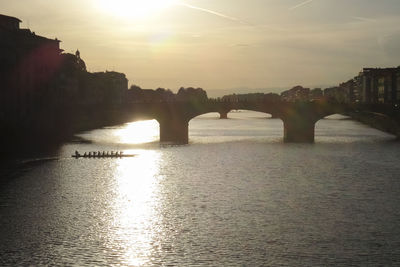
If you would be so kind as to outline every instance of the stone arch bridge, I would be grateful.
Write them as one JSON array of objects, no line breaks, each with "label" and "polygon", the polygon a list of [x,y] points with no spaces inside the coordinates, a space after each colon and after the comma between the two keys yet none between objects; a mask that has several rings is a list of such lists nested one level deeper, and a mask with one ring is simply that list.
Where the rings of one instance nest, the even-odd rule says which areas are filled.
[{"label": "stone arch bridge", "polygon": [[248,101],[232,102],[214,101],[194,102],[172,101],[170,102],[135,102],[125,106],[124,110],[127,114],[138,115],[150,119],[155,119],[159,122],[160,128],[160,141],[184,144],[189,142],[188,126],[190,120],[200,115],[212,112],[218,112],[221,118],[227,118],[227,114],[232,110],[247,110],[261,112],[270,114],[274,117],[279,118],[283,121],[284,129],[284,142],[297,142],[310,143],[314,142],[315,123],[319,120],[327,116],[338,113],[344,113],[350,108],[346,105],[325,101],[297,102],[262,102]]}]

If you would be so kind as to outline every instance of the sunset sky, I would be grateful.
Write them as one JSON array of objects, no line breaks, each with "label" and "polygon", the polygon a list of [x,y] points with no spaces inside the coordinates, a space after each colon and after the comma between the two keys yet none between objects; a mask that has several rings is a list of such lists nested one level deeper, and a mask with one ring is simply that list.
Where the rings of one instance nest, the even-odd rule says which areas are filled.
[{"label": "sunset sky", "polygon": [[115,70],[126,74],[130,84],[136,84],[144,88],[170,87],[174,92],[181,86],[201,87],[205,89],[252,88],[286,88],[299,84],[309,87],[334,85],[353,77],[364,67],[391,67],[400,65],[400,0],[205,0],[67,0],[0,0],[0,13],[21,18],[23,28],[29,28],[37,34],[62,40],[61,48],[70,53],[79,49],[89,71]]}]

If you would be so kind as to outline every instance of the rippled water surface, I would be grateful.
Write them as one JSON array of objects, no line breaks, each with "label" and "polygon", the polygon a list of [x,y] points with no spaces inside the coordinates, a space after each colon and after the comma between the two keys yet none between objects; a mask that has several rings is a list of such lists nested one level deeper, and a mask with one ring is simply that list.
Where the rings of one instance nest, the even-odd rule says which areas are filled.
[{"label": "rippled water surface", "polygon": [[[158,142],[158,124],[154,121],[137,122],[83,133],[78,136],[85,142],[73,142],[62,145],[54,160],[29,159],[22,170],[0,184],[0,266],[51,265],[76,266],[367,266],[400,265],[400,144],[393,141],[393,137],[340,116],[332,116],[317,123],[315,144],[286,144],[282,142],[283,128],[281,120],[267,119],[262,113],[244,112],[229,113],[230,120],[218,120],[216,114],[208,114],[192,120],[190,124],[190,144],[185,146],[161,146]],[[70,157],[75,150],[84,151],[122,150],[126,153],[135,153],[137,157],[118,159],[74,159]]]}]

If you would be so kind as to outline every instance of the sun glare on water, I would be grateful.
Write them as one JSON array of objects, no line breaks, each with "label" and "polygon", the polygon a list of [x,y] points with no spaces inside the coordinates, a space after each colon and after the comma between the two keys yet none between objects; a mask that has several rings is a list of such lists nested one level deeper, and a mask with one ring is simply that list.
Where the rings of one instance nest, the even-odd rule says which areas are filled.
[{"label": "sun glare on water", "polygon": [[179,0],[100,0],[96,3],[103,11],[116,16],[126,18],[139,19],[143,19],[148,18],[164,10],[165,9],[177,4]]},{"label": "sun glare on water", "polygon": [[115,135],[120,138],[120,142],[128,144],[139,144],[151,142],[155,141],[159,139],[159,123],[155,120],[150,120],[146,121],[140,121],[132,122],[127,124],[121,129],[115,132]]}]

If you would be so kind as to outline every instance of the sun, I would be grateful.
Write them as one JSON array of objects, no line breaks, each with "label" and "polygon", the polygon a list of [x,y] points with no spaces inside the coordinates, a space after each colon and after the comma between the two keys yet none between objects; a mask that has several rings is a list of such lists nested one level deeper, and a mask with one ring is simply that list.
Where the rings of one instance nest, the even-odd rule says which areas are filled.
[{"label": "sun", "polygon": [[114,16],[126,18],[137,19],[143,19],[148,18],[174,5],[178,4],[179,0],[100,0],[95,3],[100,7],[100,9]]}]

